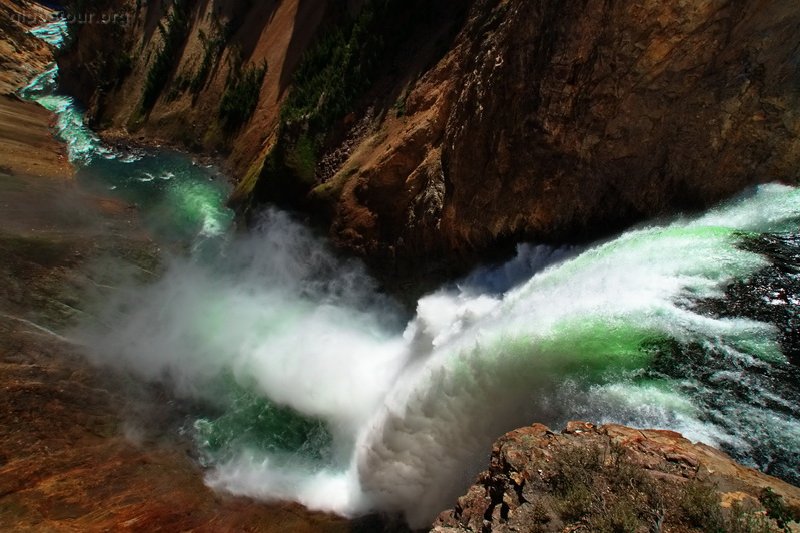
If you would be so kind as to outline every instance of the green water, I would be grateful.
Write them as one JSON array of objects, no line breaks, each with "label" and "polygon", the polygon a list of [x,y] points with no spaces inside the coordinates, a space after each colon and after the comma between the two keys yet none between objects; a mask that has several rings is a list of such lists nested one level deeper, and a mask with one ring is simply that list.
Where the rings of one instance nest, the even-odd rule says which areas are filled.
[{"label": "green water", "polygon": [[[168,242],[180,242],[195,245],[199,239],[204,240],[220,238],[227,233],[235,216],[225,205],[230,188],[223,177],[212,167],[199,164],[190,157],[177,152],[141,148],[130,150],[118,149],[105,145],[95,133],[85,124],[83,112],[74,98],[57,93],[58,66],[53,64],[49,69],[37,76],[19,93],[22,98],[39,104],[56,115],[55,136],[66,144],[69,158],[76,168],[76,179],[85,187],[98,193],[118,197],[134,205],[157,240]],[[32,32],[56,48],[62,46],[66,35],[66,22],[58,21],[39,28]]]},{"label": "green water", "polygon": [[231,227],[235,214],[224,205],[230,188],[215,169],[198,164],[185,155],[177,152],[143,150],[134,156],[93,157],[89,162],[79,164],[76,177],[83,186],[100,194],[112,195],[121,198],[135,206],[149,229],[159,242],[179,242],[193,244],[203,241],[223,238]]},{"label": "green water", "polygon": [[478,272],[419,300],[416,315],[406,324],[357,262],[341,260],[305,227],[279,211],[269,210],[263,225],[246,236],[228,239],[233,214],[224,205],[228,185],[216,172],[177,152],[146,150],[124,151],[105,146],[87,126],[75,101],[54,93],[57,72],[54,68],[31,82],[21,95],[54,111],[59,117],[55,134],[66,142],[83,186],[134,203],[157,242],[183,244],[192,252],[173,260],[163,277],[110,303],[104,324],[88,326],[85,342],[92,357],[122,365],[143,379],[162,382],[201,404],[186,426],[210,470],[209,484],[237,494],[296,500],[314,508],[353,514],[375,509],[402,510],[413,524],[424,524],[453,501],[484,462],[492,441],[502,432],[536,420],[556,426],[575,418],[674,429],[729,451],[738,459],[795,483],[800,482],[800,382],[797,334],[800,304],[800,190],[778,185],[761,186],[736,200],[697,216],[633,229],[582,251],[539,250],[547,261],[538,261],[535,247],[522,248],[513,265]]},{"label": "green water", "polygon": [[266,400],[251,389],[238,385],[232,378],[219,381],[222,393],[226,398],[224,407],[219,415],[197,418],[189,429],[209,464],[230,459],[241,450],[250,448],[282,457],[286,461],[294,461],[321,467],[331,461],[332,438],[324,422],[301,416],[295,411]]}]

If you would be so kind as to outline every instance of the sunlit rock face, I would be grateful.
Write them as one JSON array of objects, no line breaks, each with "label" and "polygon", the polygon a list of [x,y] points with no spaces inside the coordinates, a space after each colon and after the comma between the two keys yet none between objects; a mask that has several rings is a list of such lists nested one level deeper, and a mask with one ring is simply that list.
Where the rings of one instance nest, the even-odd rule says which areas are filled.
[{"label": "sunlit rock face", "polygon": [[340,240],[369,253],[381,249],[396,256],[434,250],[446,255],[458,250],[481,249],[511,234],[548,239],[579,238],[665,212],[694,208],[730,195],[748,183],[773,179],[796,180],[798,164],[798,70],[792,51],[797,44],[798,15],[791,2],[774,3],[770,9],[740,8],[720,3],[641,2],[634,7],[593,2],[579,5],[560,2],[474,2],[468,21],[448,55],[417,82],[406,101],[406,117],[395,127],[391,118],[386,123],[390,135],[379,145],[353,157],[354,175],[346,179],[334,226]]},{"label": "sunlit rock face", "polygon": [[[277,142],[281,107],[293,89],[293,76],[304,50],[343,19],[323,10],[307,11],[305,3],[285,0],[271,7],[252,7],[231,43],[247,44],[245,62],[270,64],[252,117],[239,133],[227,139],[231,163],[240,182],[235,196],[242,206],[277,199],[322,217],[338,243],[388,268],[420,271],[419,257],[426,257],[426,269],[465,264],[456,260],[515,238],[576,239],[603,234],[645,217],[708,205],[759,181],[796,182],[800,154],[798,102],[800,77],[794,53],[800,16],[791,0],[776,1],[767,8],[708,0],[701,2],[649,2],[616,6],[594,1],[579,5],[553,1],[541,2],[476,0],[454,11],[432,6],[427,16],[411,16],[405,34],[386,55],[370,83],[324,134],[325,140],[304,180],[274,191],[272,169],[262,164]],[[203,57],[199,31],[208,36],[214,15],[227,22],[245,7],[235,2],[218,13],[195,13],[173,76],[149,116],[135,116],[147,69],[145,54],[136,57],[131,72],[105,92],[95,92],[84,68],[110,38],[110,30],[96,26],[79,27],[76,46],[63,57],[65,85],[79,90],[100,126],[134,131],[209,149],[219,139],[217,106],[231,62],[224,53],[205,86],[195,95],[180,91],[179,73],[195,71]],[[160,41],[153,29],[160,12],[154,6],[138,13],[121,42],[154,50]],[[389,36],[390,27],[370,29]]]},{"label": "sunlit rock face", "polygon": [[31,77],[40,71],[53,60],[51,47],[28,31],[33,28],[51,20],[53,15],[52,11],[38,4],[30,2],[16,2],[12,0],[1,0],[0,8],[0,94],[9,94],[26,84]]},{"label": "sunlit rock face", "polygon": [[[475,483],[453,508],[442,513],[435,522],[432,533],[452,533],[478,531],[555,532],[571,528],[578,522],[594,531],[609,531],[657,525],[665,530],[706,531],[713,525],[730,526],[748,522],[777,530],[776,510],[765,513],[766,502],[778,500],[785,518],[800,512],[800,489],[732,462],[728,456],[705,445],[695,444],[672,431],[639,430],[617,425],[595,426],[589,423],[572,421],[563,432],[555,432],[540,424],[515,430],[498,439],[492,450],[490,467],[479,475]],[[582,497],[602,492],[602,503],[595,507]],[[740,517],[730,511],[739,508]]]},{"label": "sunlit rock face", "polygon": [[[776,179],[797,180],[800,152],[798,103],[800,74],[792,51],[799,41],[794,31],[800,19],[791,2],[777,2],[768,11],[754,6],[736,7],[724,2],[640,2],[633,6],[591,1],[584,5],[555,2],[478,2],[474,13],[491,13],[490,19],[474,17],[464,35],[470,35],[475,53],[467,60],[445,131],[442,156],[444,177],[450,182],[443,220],[464,242],[488,242],[499,234],[520,231],[550,238],[594,233],[605,227],[672,210],[700,206],[727,196],[751,182]],[[463,224],[478,219],[482,224]]]}]

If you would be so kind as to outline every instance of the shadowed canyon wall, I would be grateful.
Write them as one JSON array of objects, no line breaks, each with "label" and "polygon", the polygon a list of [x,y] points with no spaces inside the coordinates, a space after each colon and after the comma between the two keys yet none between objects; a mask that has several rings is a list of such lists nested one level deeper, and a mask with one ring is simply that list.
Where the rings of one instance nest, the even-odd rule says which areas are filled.
[{"label": "shadowed canyon wall", "polygon": [[[114,0],[111,8],[131,13],[128,26],[78,24],[74,47],[61,59],[65,87],[86,101],[96,126],[116,134],[153,137],[224,155],[239,184],[233,200],[242,212],[267,200],[303,210],[318,218],[339,244],[391,269],[433,270],[454,265],[505,242],[522,239],[577,240],[594,237],[646,218],[709,205],[751,184],[777,180],[796,184],[800,159],[800,14],[791,0],[769,2],[720,0],[616,3],[598,0],[574,2],[507,0],[412,2],[305,2],[301,0],[160,3],[141,4]],[[180,9],[188,19],[175,42],[176,57],[151,108],[142,110],[142,95],[160,47],[170,38],[170,15]],[[249,78],[258,99],[238,125],[227,125],[219,104],[231,87],[244,87]],[[326,64],[340,74],[325,79]]]}]

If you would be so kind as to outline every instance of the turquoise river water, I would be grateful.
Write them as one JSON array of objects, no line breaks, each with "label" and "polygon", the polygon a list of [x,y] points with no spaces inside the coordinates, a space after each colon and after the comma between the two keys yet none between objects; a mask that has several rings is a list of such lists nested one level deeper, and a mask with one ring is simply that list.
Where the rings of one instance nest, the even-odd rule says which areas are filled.
[{"label": "turquoise river water", "polygon": [[[107,148],[87,126],[73,99],[55,93],[56,67],[32,81],[21,94],[58,114],[57,136],[66,142],[82,183],[136,202],[158,239],[186,241],[194,251],[212,241],[212,252],[172,258],[163,277],[149,285],[132,287],[108,302],[103,324],[85,324],[81,330],[93,361],[119,366],[145,379],[166,383],[179,395],[209,407],[188,420],[183,430],[192,437],[208,470],[207,483],[220,490],[266,499],[292,499],[313,508],[354,515],[377,509],[404,512],[412,525],[423,525],[451,504],[485,463],[491,442],[503,432],[537,420],[557,427],[572,418],[672,429],[728,451],[740,461],[800,484],[800,253],[800,189],[766,184],[706,213],[637,227],[606,241],[582,248],[520,245],[516,257],[504,265],[487,267],[420,299],[411,318],[377,288],[358,261],[339,258],[324,241],[284,212],[266,208],[258,227],[244,236],[230,236],[231,214],[224,206],[226,187],[212,171],[177,153],[145,151],[130,153]],[[52,25],[36,31],[55,45],[61,44],[65,30]]]}]

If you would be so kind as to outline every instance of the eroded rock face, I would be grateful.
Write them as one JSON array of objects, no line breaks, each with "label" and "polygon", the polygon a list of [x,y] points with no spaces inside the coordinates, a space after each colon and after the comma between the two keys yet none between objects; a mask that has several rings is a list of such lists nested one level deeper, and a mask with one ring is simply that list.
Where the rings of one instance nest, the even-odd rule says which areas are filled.
[{"label": "eroded rock face", "polygon": [[800,158],[799,68],[794,58],[800,17],[793,2],[775,2],[767,9],[752,3],[706,0],[699,2],[638,2],[623,5],[591,0],[579,3],[549,2],[478,2],[474,13],[488,13],[488,19],[475,17],[466,32],[475,42],[443,138],[444,173],[450,182],[444,217],[445,226],[468,242],[489,241],[499,235],[518,232],[550,239],[595,234],[597,229],[680,209],[706,205],[731,195],[750,183],[773,180],[797,181]]},{"label": "eroded rock face", "polygon": [[557,433],[540,424],[512,431],[498,440],[493,447],[490,468],[479,475],[475,483],[453,508],[440,514],[432,531],[438,533],[473,532],[608,531],[704,531],[717,526],[729,531],[733,520],[753,520],[774,528],[779,525],[763,515],[769,499],[780,502],[780,513],[773,510],[769,516],[796,517],[800,511],[800,489],[752,469],[739,465],[723,453],[703,444],[693,444],[676,432],[657,430],[640,430],[617,425],[596,426],[582,422],[570,422],[563,432]]},{"label": "eroded rock face", "polygon": [[[764,5],[745,1],[705,0],[697,2],[644,0],[623,5],[593,0],[578,2],[510,0],[472,0],[411,15],[404,33],[410,36],[388,55],[368,88],[330,130],[312,173],[272,195],[263,192],[275,173],[264,162],[279,140],[280,110],[292,88],[292,75],[306,49],[329,28],[319,6],[295,0],[284,0],[245,7],[245,3],[192,3],[190,28],[161,97],[147,115],[136,115],[142,88],[160,42],[155,23],[168,12],[167,4],[153,3],[133,17],[134,25],[124,31],[133,69],[114,86],[98,90],[84,79],[91,65],[110,38],[105,27],[80,27],[76,47],[62,59],[66,87],[74,87],[90,105],[99,126],[179,142],[205,150],[228,145],[228,161],[239,184],[235,198],[243,205],[288,198],[289,206],[307,210],[329,226],[332,237],[342,246],[389,268],[416,272],[461,266],[500,243],[524,240],[566,241],[597,237],[646,218],[705,206],[735,194],[747,185],[774,180],[797,183],[800,164],[800,67],[795,56],[800,39],[800,15],[793,0],[780,0]],[[221,133],[217,109],[237,48],[247,64],[269,63],[253,117],[234,136]],[[214,20],[236,20],[237,8],[246,15],[197,94],[185,88],[187,77],[199,73]],[[359,2],[334,2],[324,8],[340,13],[357,11]],[[133,1],[113,0],[114,4],[135,10]]]},{"label": "eroded rock face", "polygon": [[[138,141],[172,144],[207,154],[218,154],[226,160],[233,179],[243,179],[254,162],[264,159],[277,128],[281,102],[286,95],[293,71],[329,10],[329,1],[287,0],[254,1],[244,0],[186,1],[181,4],[186,27],[175,35],[164,85],[151,105],[143,106],[143,96],[152,68],[170,30],[170,17],[176,3],[167,1],[103,0],[86,7],[70,0],[64,3],[78,10],[87,10],[98,20],[105,18],[116,22],[112,24],[79,24],[72,28],[74,42],[58,57],[61,70],[60,84],[65,91],[77,97],[87,107],[87,118],[93,127],[115,139],[133,138]],[[238,128],[227,130],[221,122],[220,105],[230,81],[240,70],[265,64],[267,73],[259,90],[258,101],[247,123]]]},{"label": "eroded rock face", "polygon": [[53,12],[49,9],[28,0],[0,0],[0,94],[4,95],[11,94],[25,85],[36,74],[43,70],[53,59],[51,47],[39,39],[29,33],[30,29],[43,23],[53,20]]},{"label": "eroded rock face", "polygon": [[707,205],[733,194],[750,184],[774,180],[797,182],[800,157],[800,72],[795,56],[800,17],[793,2],[774,2],[767,8],[744,2],[638,2],[626,5],[595,1],[577,3],[512,1],[475,1],[466,25],[447,57],[420,79],[407,99],[408,116],[398,125],[391,117],[381,126],[391,132],[385,141],[356,155],[346,169],[359,168],[345,182],[334,227],[339,239],[357,249],[386,248],[387,253],[414,256],[435,250],[447,255],[488,247],[504,237],[555,240],[591,237],[643,218]]}]

